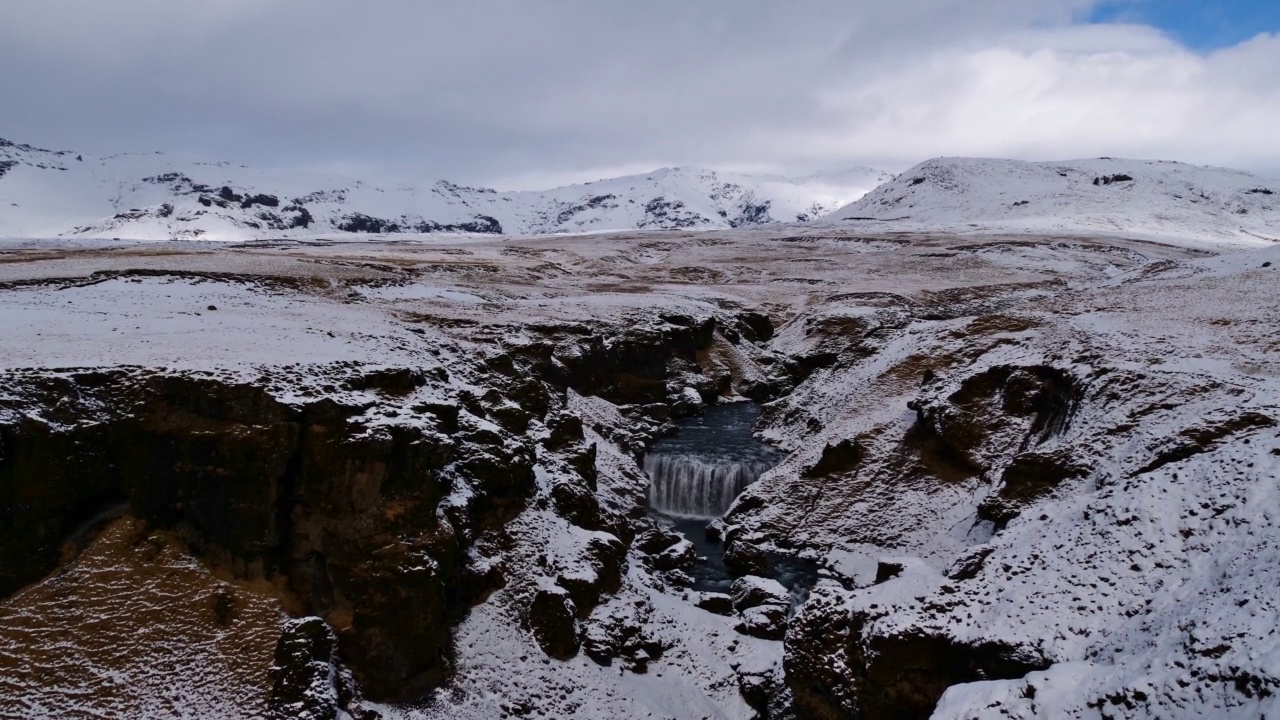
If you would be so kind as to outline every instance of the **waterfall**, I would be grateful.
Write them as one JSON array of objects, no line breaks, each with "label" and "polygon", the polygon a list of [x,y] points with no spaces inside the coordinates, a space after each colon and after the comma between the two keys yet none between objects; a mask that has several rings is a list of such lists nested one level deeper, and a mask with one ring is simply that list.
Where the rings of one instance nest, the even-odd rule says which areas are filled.
[{"label": "waterfall", "polygon": [[684,453],[658,453],[648,454],[644,459],[644,470],[651,480],[649,498],[651,508],[667,515],[704,518],[718,518],[724,514],[743,490],[777,463],[763,459],[738,461]]}]

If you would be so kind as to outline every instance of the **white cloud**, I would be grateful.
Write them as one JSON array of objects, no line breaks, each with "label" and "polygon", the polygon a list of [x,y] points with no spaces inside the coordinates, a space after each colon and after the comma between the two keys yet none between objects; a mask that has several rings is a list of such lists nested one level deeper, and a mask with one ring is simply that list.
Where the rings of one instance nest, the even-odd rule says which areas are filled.
[{"label": "white cloud", "polygon": [[887,0],[882,2],[731,0],[602,3],[593,0],[351,3],[340,0],[221,0],[196,6],[165,0],[47,0],[6,4],[0,24],[0,66],[0,135],[30,142],[103,152],[119,149],[182,149],[254,164],[370,165],[397,176],[448,177],[463,182],[525,186],[541,179],[578,179],[669,164],[731,165],[799,171],[859,163],[899,169],[932,155],[980,154],[1038,159],[1106,154],[1163,157],[1271,170],[1280,167],[1280,141],[1270,129],[1279,101],[1280,42],[1270,35],[1207,55],[1193,53],[1150,27],[1073,25],[1095,0]]},{"label": "white cloud", "polygon": [[1247,166],[1275,171],[1280,163],[1280,137],[1271,130],[1280,107],[1280,88],[1272,82],[1280,62],[1280,38],[1264,35],[1240,46],[1205,55],[1196,54],[1145,27],[1076,27],[1005,38],[983,49],[938,51],[901,66],[896,72],[872,79],[852,78],[839,87],[822,90],[825,109],[838,121],[803,141],[801,154],[870,154],[896,165],[940,154],[1004,156],[1044,159],[1100,155],[1143,156]]}]

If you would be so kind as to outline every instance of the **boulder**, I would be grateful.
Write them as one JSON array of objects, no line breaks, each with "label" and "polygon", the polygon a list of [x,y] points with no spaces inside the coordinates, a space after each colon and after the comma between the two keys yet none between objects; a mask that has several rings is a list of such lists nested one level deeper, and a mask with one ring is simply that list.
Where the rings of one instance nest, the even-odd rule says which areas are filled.
[{"label": "boulder", "polygon": [[781,641],[784,637],[787,629],[787,606],[783,605],[768,604],[749,608],[741,612],[741,620],[734,626],[737,632],[756,638]]},{"label": "boulder", "polygon": [[767,569],[768,563],[767,556],[763,550],[743,540],[732,540],[727,544],[723,559],[725,565],[728,570],[736,575],[748,575],[764,573]]},{"label": "boulder", "polygon": [[625,563],[626,548],[617,538],[607,533],[600,532],[590,539],[583,551],[582,566],[574,570],[558,574],[556,584],[568,591],[580,616],[585,617],[600,602],[603,597],[617,592],[621,585],[622,568]]},{"label": "boulder", "polygon": [[666,570],[687,569],[693,566],[697,558],[694,546],[690,541],[683,539],[653,557],[654,565],[658,570]]},{"label": "boulder", "polygon": [[317,616],[288,621],[276,646],[274,663],[270,670],[272,684],[269,701],[274,717],[304,720],[335,720],[339,715],[338,689],[334,685],[337,638],[327,624]]},{"label": "boulder", "polygon": [[786,608],[790,606],[791,599],[788,591],[776,580],[753,576],[746,576],[734,581],[731,588],[732,606],[740,613],[748,609],[764,605],[780,605]]},{"label": "boulder", "polygon": [[652,528],[641,533],[637,536],[635,542],[637,549],[646,554],[656,554],[680,542],[684,538],[678,533],[661,528]]},{"label": "boulder", "polygon": [[577,611],[568,590],[552,585],[545,585],[535,593],[526,613],[526,623],[540,647],[549,657],[561,660],[569,660],[578,653],[580,645]]},{"label": "boulder", "polygon": [[700,592],[696,597],[694,601],[695,606],[699,608],[718,615],[726,616],[731,615],[734,609],[732,599],[729,595],[721,593],[709,592]]},{"label": "boulder", "polygon": [[686,417],[696,415],[700,413],[703,407],[703,399],[701,394],[695,389],[691,387],[684,387],[671,401],[672,412],[675,417]]}]

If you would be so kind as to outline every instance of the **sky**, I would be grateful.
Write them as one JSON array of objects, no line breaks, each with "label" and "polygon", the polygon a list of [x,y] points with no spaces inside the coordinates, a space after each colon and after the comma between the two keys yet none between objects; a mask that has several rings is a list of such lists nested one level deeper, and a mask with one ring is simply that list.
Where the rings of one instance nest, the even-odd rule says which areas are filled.
[{"label": "sky", "polygon": [[936,155],[969,155],[1044,160],[1105,156],[1157,158],[1230,166],[1280,176],[1280,4],[1274,0],[677,0],[470,0],[460,3],[408,0],[213,0],[44,0],[0,2],[0,138],[95,154],[158,150],[265,167],[319,170],[398,180],[447,179],[505,189],[530,189],[679,165],[794,174],[831,171],[862,165],[896,172]]}]

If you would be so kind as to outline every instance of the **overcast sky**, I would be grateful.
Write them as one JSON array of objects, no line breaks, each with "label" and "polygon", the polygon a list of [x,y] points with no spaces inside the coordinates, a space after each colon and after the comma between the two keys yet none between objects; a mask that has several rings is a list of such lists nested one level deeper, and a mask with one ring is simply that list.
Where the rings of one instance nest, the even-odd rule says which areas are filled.
[{"label": "overcast sky", "polygon": [[938,154],[1054,159],[1108,155],[1187,160],[1280,174],[1280,4],[1273,0],[699,0],[365,0],[31,0],[4,0],[0,10],[0,138],[96,153],[157,149],[264,166],[308,166],[409,179],[443,178],[504,188],[532,188],[681,164],[800,173],[861,164],[896,171]]}]

